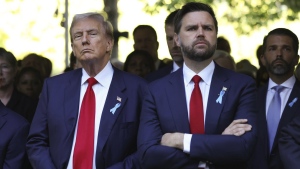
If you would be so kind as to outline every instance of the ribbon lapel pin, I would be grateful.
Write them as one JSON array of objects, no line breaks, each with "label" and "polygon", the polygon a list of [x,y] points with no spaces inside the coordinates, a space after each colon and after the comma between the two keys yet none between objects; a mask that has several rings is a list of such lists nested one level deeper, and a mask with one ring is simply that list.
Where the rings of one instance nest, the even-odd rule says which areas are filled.
[{"label": "ribbon lapel pin", "polygon": [[114,107],[110,109],[110,111],[113,115],[117,109],[121,106],[121,103],[117,103]]},{"label": "ribbon lapel pin", "polygon": [[224,86],[220,92],[219,96],[216,101],[216,103],[222,104],[222,98],[225,93],[227,90],[226,86],[225,88]]},{"label": "ribbon lapel pin", "polygon": [[293,99],[289,104],[290,107],[292,107],[294,103],[299,99],[297,97]]},{"label": "ribbon lapel pin", "polygon": [[119,101],[119,103],[115,103],[117,104],[112,108],[111,107],[110,111],[113,115],[117,109],[121,106],[121,103],[120,103],[122,99],[121,97],[117,96],[117,101]]}]

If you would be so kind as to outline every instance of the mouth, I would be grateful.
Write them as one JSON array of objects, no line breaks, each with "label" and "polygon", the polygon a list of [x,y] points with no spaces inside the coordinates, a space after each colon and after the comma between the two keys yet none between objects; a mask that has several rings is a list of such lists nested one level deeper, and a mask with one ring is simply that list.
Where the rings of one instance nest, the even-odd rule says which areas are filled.
[{"label": "mouth", "polygon": [[206,41],[203,40],[199,41],[194,42],[194,44],[192,45],[197,46],[208,46],[208,43]]},{"label": "mouth", "polygon": [[81,54],[85,54],[86,53],[92,52],[92,50],[90,49],[83,49],[81,52]]}]

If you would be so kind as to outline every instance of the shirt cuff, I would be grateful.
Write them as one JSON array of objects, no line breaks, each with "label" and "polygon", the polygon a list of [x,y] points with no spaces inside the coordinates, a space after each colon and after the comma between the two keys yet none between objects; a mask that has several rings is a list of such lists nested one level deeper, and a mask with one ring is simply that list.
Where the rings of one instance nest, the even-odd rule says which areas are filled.
[{"label": "shirt cuff", "polygon": [[189,155],[190,151],[190,146],[191,142],[192,134],[184,134],[184,138],[183,143],[184,143],[183,146],[183,151],[184,153],[188,153]]}]

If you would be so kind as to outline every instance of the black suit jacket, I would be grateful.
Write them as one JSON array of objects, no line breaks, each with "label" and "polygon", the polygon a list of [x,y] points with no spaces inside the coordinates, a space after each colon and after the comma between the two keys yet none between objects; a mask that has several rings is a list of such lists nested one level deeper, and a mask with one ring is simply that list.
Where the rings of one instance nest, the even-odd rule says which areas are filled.
[{"label": "black suit jacket", "polygon": [[298,113],[297,117],[293,119],[293,121],[282,129],[281,136],[279,140],[279,146],[280,156],[282,160],[283,165],[285,169],[295,169],[300,167],[300,113]]},{"label": "black suit jacket", "polygon": [[268,83],[259,89],[257,102],[258,101],[259,114],[258,115],[258,139],[256,147],[251,159],[250,163],[249,168],[256,169],[283,169],[283,165],[278,148],[278,142],[282,128],[292,121],[295,116],[299,113],[300,100],[296,101],[292,106],[289,105],[294,99],[300,97],[300,82],[296,81],[284,109],[278,126],[271,153],[269,153],[269,142],[267,125],[266,116],[266,100],[268,85]]},{"label": "black suit jacket", "polygon": [[15,88],[14,89],[11,98],[7,104],[6,107],[10,108],[10,109],[26,118],[29,122],[31,122],[33,118],[38,102],[38,99],[35,99],[31,98],[24,94],[20,92]]}]

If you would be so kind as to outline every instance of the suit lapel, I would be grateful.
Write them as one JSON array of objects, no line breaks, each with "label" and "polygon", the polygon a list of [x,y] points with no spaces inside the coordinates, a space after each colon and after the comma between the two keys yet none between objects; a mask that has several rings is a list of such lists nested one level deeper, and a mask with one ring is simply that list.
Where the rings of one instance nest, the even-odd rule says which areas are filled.
[{"label": "suit lapel", "polygon": [[[278,123],[278,128],[274,142],[274,143],[278,143],[278,141],[281,129],[292,120],[292,118],[296,116],[296,114],[299,110],[300,104],[300,85],[298,81],[296,81],[296,83],[294,85],[290,95],[283,111],[279,124]],[[297,101],[295,101],[293,105],[290,106],[289,104],[293,102],[294,99],[297,99]]]},{"label": "suit lapel", "polygon": [[[230,90],[230,86],[226,81],[228,78],[222,71],[220,67],[216,64],[215,65],[215,69],[212,77],[210,89],[209,94],[206,111],[205,128],[205,132],[206,134],[210,134],[214,133],[217,129],[219,118],[222,111],[223,107],[226,103],[227,98],[229,90]],[[221,90],[222,92],[223,87],[227,88],[222,98],[222,102],[220,103],[216,101],[219,97]]]},{"label": "suit lapel", "polygon": [[258,100],[258,105],[259,111],[258,118],[258,132],[259,134],[258,139],[261,140],[258,144],[262,144],[264,149],[265,150],[260,150],[264,153],[264,157],[267,159],[268,159],[269,153],[269,145],[268,130],[266,116],[266,100],[268,87],[268,83],[267,83],[259,89],[258,96],[257,100]]},{"label": "suit lapel", "polygon": [[170,79],[169,78],[170,85],[166,85],[166,91],[167,97],[169,101],[170,107],[172,114],[176,127],[176,131],[186,133],[190,133],[189,123],[188,116],[186,101],[184,81],[183,78],[183,72],[181,67],[179,70],[171,74]]},{"label": "suit lapel", "polygon": [[5,106],[4,106],[2,102],[0,100],[0,129],[5,125],[6,121],[7,121],[5,117],[7,113],[8,112],[4,111]]},{"label": "suit lapel", "polygon": [[79,109],[79,105],[80,95],[81,85],[82,69],[78,69],[74,71],[74,72],[71,76],[66,87],[65,94],[64,92],[65,109],[64,113],[65,113],[66,126],[69,132],[69,136],[73,136],[75,127],[77,120],[78,113]]},{"label": "suit lapel", "polygon": [[[99,125],[98,140],[97,146],[98,152],[102,150],[110,134],[117,119],[127,100],[127,97],[123,92],[126,88],[122,75],[120,71],[114,68],[114,72],[111,84],[108,93],[105,104],[103,110],[101,118],[100,127]],[[118,107],[117,104],[121,104]]]}]

